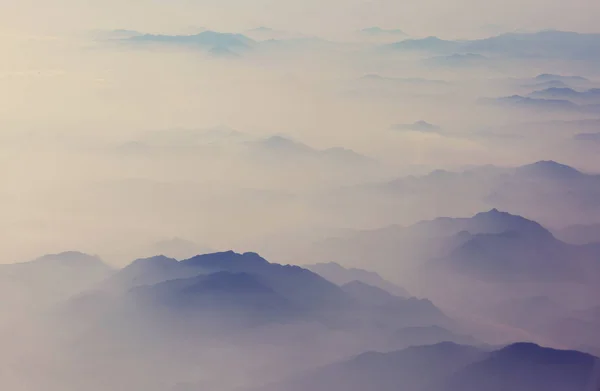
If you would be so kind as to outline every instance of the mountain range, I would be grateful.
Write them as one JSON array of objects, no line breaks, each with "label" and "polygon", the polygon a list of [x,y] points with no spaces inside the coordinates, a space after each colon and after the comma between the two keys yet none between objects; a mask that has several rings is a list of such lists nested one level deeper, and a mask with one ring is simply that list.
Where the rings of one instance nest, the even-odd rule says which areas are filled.
[{"label": "mountain range", "polygon": [[599,358],[575,351],[555,350],[528,343],[516,343],[497,350],[489,351],[448,343],[442,343],[436,345],[413,347],[391,353],[365,353],[350,360],[330,365],[285,381],[261,388],[266,391],[337,390],[359,390],[388,391],[401,389],[408,391],[478,391],[482,390],[497,391],[511,390],[518,391],[582,391],[595,390],[598,385],[599,375]]},{"label": "mountain range", "polygon": [[529,97],[545,99],[560,99],[569,100],[579,104],[591,104],[600,102],[600,88],[594,88],[583,91],[578,91],[567,87],[563,88],[552,87],[535,91],[529,94]]},{"label": "mountain range", "polygon": [[553,229],[575,224],[594,224],[600,221],[600,176],[580,171],[570,166],[553,161],[540,161],[516,167],[478,166],[455,171],[436,170],[425,175],[400,177],[396,179],[368,184],[360,187],[344,188],[333,195],[338,199],[343,199],[346,204],[350,204],[355,199],[372,199],[374,203],[395,206],[386,209],[387,214],[381,218],[391,224],[401,223],[409,224],[437,216],[463,216],[494,208],[511,211],[516,214],[522,214]]},{"label": "mountain range", "polygon": [[389,50],[414,51],[424,51],[442,54],[467,53],[487,54],[512,58],[555,58],[577,60],[587,60],[592,61],[598,58],[600,43],[599,34],[588,34],[551,30],[531,33],[507,33],[483,39],[456,41],[446,40],[435,37],[407,40],[384,46]]},{"label": "mountain range", "polygon": [[[379,267],[388,267],[401,259],[406,268],[410,264],[413,268],[451,271],[485,280],[500,281],[583,281],[599,274],[600,266],[596,260],[600,253],[600,244],[573,245],[562,242],[554,237],[552,233],[536,222],[519,216],[493,209],[467,218],[439,218],[418,223],[408,227],[393,226],[377,230],[359,232],[344,238],[326,240],[314,247],[314,256],[320,259],[343,260],[352,264],[366,258]],[[521,175],[529,175],[525,170]]]}]

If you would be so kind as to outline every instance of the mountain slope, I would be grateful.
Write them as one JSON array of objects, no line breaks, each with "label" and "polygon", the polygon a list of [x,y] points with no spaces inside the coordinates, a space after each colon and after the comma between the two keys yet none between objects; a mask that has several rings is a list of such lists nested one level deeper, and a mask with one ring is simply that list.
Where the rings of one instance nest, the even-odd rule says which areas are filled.
[{"label": "mountain slope", "polygon": [[16,312],[38,311],[49,307],[78,293],[88,289],[111,275],[114,271],[98,257],[72,251],[55,254],[46,255],[29,262],[0,265],[0,296],[3,297],[1,308],[8,314]]},{"label": "mountain slope", "polygon": [[562,351],[544,348],[533,344],[515,344],[493,352],[487,352],[476,348],[448,343],[442,343],[437,345],[414,347],[391,353],[365,353],[351,360],[328,366],[278,384],[268,386],[262,389],[266,391],[302,391],[306,390],[323,391],[339,390],[350,391],[358,390],[387,391],[397,390],[410,391],[507,391],[590,391],[589,385],[598,377],[594,372],[598,359],[583,353],[572,351]]},{"label": "mountain slope", "polygon": [[305,265],[304,267],[316,273],[334,283],[341,286],[355,281],[359,281],[382,289],[396,296],[403,297],[409,297],[410,295],[405,289],[395,284],[384,279],[378,274],[374,272],[356,268],[346,268],[334,262],[329,262],[327,263],[321,263],[310,265]]},{"label": "mountain slope", "polygon": [[480,358],[485,353],[475,348],[446,343],[422,347],[414,347],[396,352],[386,353],[377,353],[373,352],[365,353],[351,360],[328,366],[284,382],[266,387],[260,390],[269,391],[303,391],[307,390],[320,391],[360,391],[364,390],[383,391],[391,391],[401,389],[405,391],[419,390],[435,379],[442,378]]},{"label": "mountain slope", "polygon": [[457,390],[468,391],[475,391],[484,389],[488,391],[510,390],[515,391],[587,391],[596,389],[589,386],[598,380],[597,368],[598,359],[590,355],[575,351],[563,351],[545,348],[529,343],[517,343],[492,353],[484,360],[470,365],[444,380],[443,383],[431,388],[430,391],[453,391]]}]

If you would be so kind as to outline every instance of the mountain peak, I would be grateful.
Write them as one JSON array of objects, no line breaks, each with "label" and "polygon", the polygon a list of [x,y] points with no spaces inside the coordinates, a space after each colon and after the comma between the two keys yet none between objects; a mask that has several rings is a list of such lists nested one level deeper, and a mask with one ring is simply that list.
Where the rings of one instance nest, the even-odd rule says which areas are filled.
[{"label": "mountain peak", "polygon": [[[521,216],[498,210],[496,207],[486,212],[481,212],[472,217],[474,221],[489,227],[495,227],[501,230],[494,233],[512,232],[529,235],[534,234],[541,237],[547,236],[549,237],[553,235],[550,232],[538,223]],[[487,233],[493,232],[493,230]]]},{"label": "mountain peak", "polygon": [[168,257],[164,255],[158,255],[150,257],[137,259],[135,260],[129,265],[126,267],[134,267],[143,265],[164,266],[169,266],[178,263],[176,259]]},{"label": "mountain peak", "polygon": [[544,362],[550,362],[557,365],[585,361],[591,361],[595,358],[587,353],[571,350],[560,350],[551,348],[543,347],[534,343],[528,342],[519,342],[507,346],[495,352],[494,355],[498,357],[504,357],[508,358],[514,356]]},{"label": "mountain peak", "polygon": [[515,174],[519,175],[548,178],[549,179],[566,179],[577,178],[585,175],[573,167],[550,160],[545,160],[518,167]]},{"label": "mountain peak", "polygon": [[77,251],[67,251],[59,253],[44,255],[28,263],[48,263],[61,264],[73,266],[87,265],[96,264],[101,265],[105,265],[101,259],[97,256],[91,255]]},{"label": "mountain peak", "polygon": [[229,250],[229,251],[198,255],[189,259],[181,261],[182,265],[205,268],[211,270],[224,270],[230,267],[240,267],[243,269],[253,266],[263,266],[269,263],[269,262],[256,253],[248,252],[242,254]]}]

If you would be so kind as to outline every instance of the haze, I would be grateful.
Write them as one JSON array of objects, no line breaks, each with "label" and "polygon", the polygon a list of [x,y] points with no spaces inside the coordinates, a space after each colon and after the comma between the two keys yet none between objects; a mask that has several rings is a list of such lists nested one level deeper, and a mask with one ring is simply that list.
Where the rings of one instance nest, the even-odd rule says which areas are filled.
[{"label": "haze", "polygon": [[600,317],[600,41],[600,3],[591,0],[455,1],[428,0],[414,3],[391,1],[146,1],[0,0],[0,237],[0,293],[3,299],[0,321],[1,364],[6,367],[0,385],[12,390],[187,390],[250,391],[355,390],[462,391],[466,390],[591,391],[597,385]]}]

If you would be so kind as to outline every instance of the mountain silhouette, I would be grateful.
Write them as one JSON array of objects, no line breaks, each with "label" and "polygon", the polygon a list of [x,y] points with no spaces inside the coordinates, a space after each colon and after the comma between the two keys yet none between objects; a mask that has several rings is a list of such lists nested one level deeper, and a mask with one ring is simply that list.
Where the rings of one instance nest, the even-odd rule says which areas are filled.
[{"label": "mountain silhouette", "polygon": [[304,267],[316,273],[334,283],[341,286],[355,281],[359,281],[372,286],[380,288],[396,296],[403,297],[409,297],[410,295],[405,289],[395,284],[384,279],[378,274],[374,272],[356,268],[346,268],[334,262],[330,262],[311,265],[305,265]]},{"label": "mountain silhouette", "polygon": [[264,387],[265,391],[289,391],[312,390],[316,391],[343,390],[350,391],[357,390],[390,391],[400,389],[406,391],[478,391],[483,390],[548,391],[588,391],[591,383],[597,375],[593,372],[599,359],[590,355],[574,351],[564,351],[545,348],[529,343],[519,343],[491,352],[471,347],[446,342],[435,345],[414,347],[391,353],[366,353],[347,361],[331,365],[279,383]]},{"label": "mountain silhouette", "polygon": [[0,265],[0,291],[4,299],[4,303],[8,306],[13,301],[25,307],[30,306],[37,306],[36,302],[48,304],[48,302],[57,302],[86,289],[103,280],[112,274],[113,270],[98,257],[74,251],[45,255],[29,262]]}]

